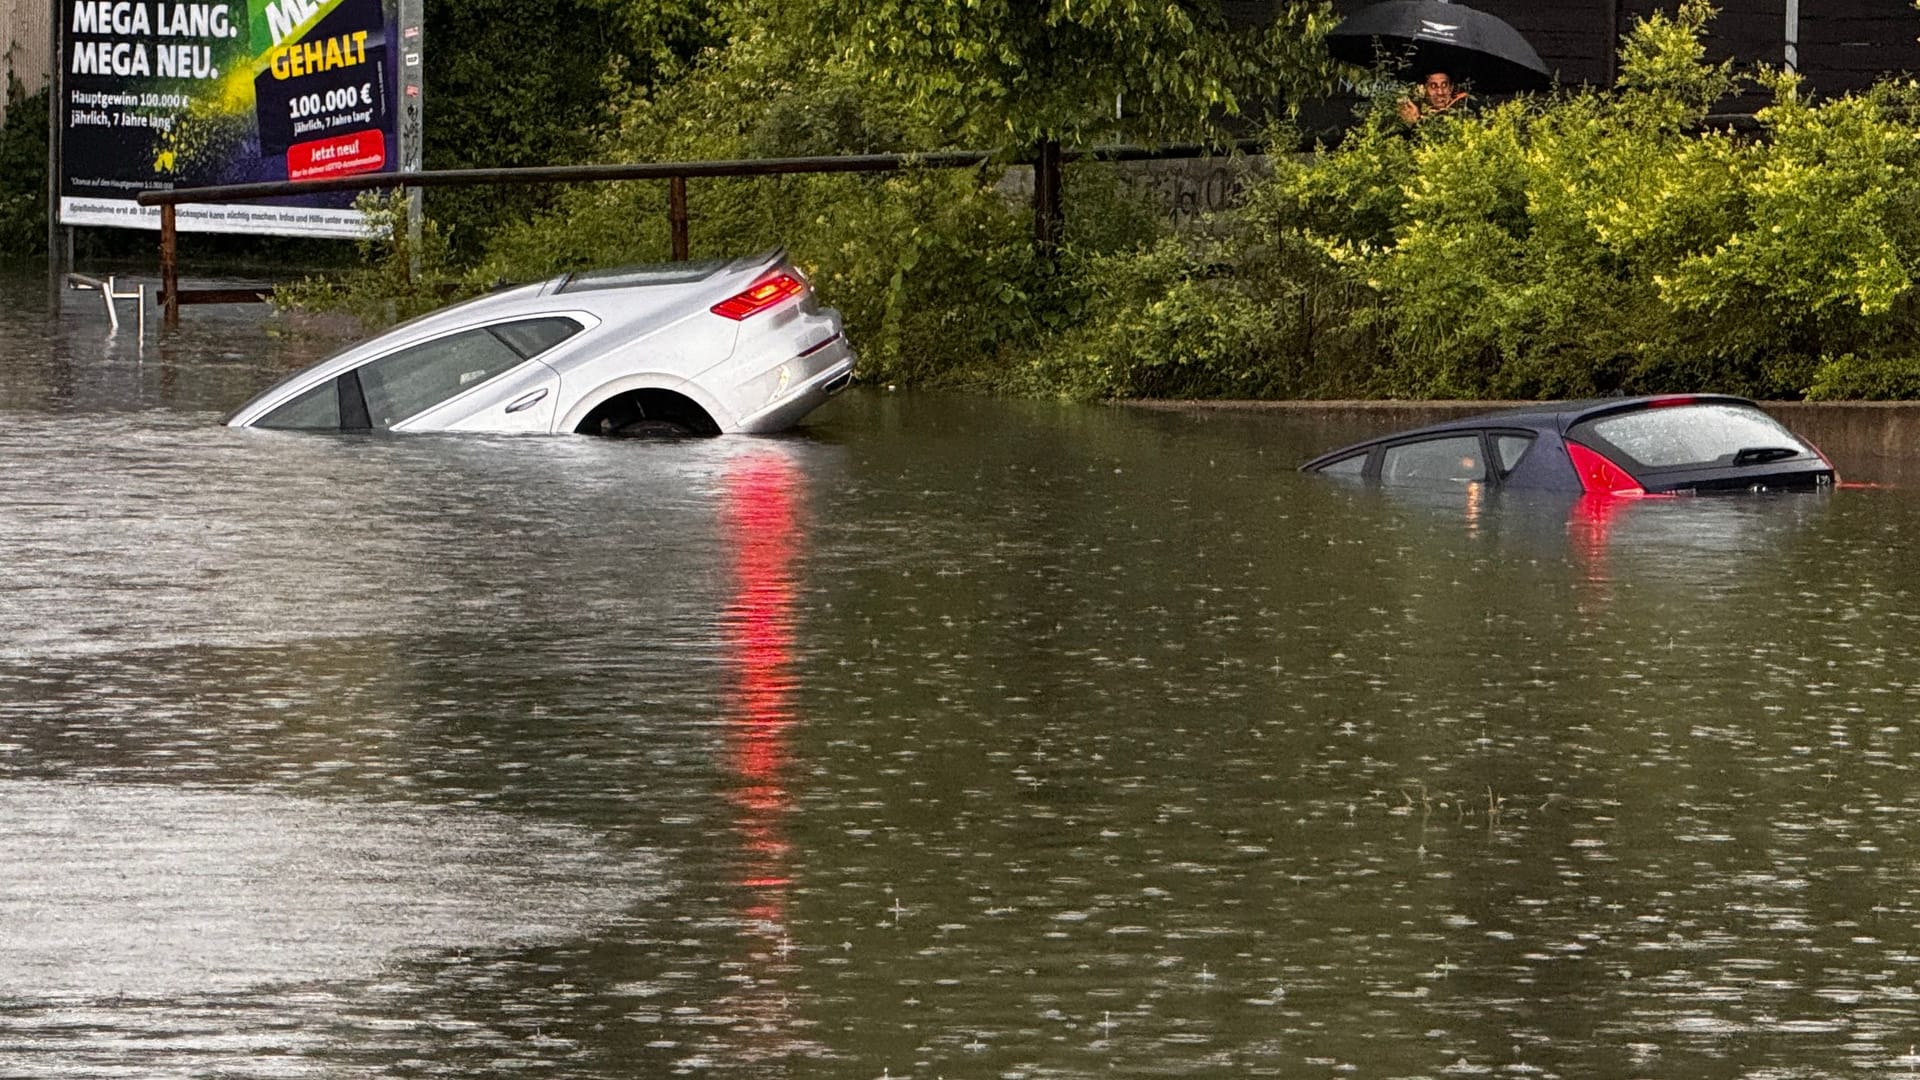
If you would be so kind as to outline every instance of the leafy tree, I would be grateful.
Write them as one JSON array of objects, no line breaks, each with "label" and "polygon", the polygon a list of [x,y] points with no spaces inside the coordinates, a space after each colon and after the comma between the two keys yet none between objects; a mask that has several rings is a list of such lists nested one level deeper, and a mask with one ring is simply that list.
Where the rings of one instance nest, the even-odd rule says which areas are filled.
[{"label": "leafy tree", "polygon": [[1335,22],[1327,2],[1290,2],[1268,28],[1230,30],[1218,0],[826,0],[813,13],[834,35],[842,58],[901,93],[906,103],[955,139],[993,146],[1049,140],[1155,139],[1218,135],[1221,118],[1240,114],[1250,102],[1279,95],[1295,98],[1330,88],[1332,65],[1318,42]]},{"label": "leafy tree", "polygon": [[[616,119],[610,104],[682,75],[695,57],[717,41],[723,25],[715,6],[704,0],[429,0],[425,8],[427,49],[424,163],[427,168],[445,169],[585,163],[599,155],[599,137]],[[445,225],[456,250],[474,256],[491,230],[553,204],[554,190],[518,186],[498,188],[440,189],[429,193],[430,214]]]}]

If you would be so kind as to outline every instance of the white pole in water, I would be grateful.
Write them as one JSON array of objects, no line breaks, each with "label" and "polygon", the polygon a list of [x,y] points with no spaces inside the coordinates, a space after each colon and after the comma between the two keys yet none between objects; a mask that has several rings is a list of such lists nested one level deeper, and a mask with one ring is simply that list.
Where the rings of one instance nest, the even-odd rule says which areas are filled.
[{"label": "white pole in water", "polygon": [[1799,22],[1799,0],[1786,0],[1785,7],[1784,52],[1784,67],[1789,72],[1797,72],[1799,60],[1797,51]]}]

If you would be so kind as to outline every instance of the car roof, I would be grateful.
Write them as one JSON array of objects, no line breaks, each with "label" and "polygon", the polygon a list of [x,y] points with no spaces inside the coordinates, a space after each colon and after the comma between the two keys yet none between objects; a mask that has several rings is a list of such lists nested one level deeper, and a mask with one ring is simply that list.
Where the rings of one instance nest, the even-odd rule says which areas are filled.
[{"label": "car roof", "polygon": [[1503,428],[1511,428],[1564,433],[1577,424],[1602,416],[1651,408],[1703,404],[1728,404],[1758,409],[1752,400],[1734,395],[1700,393],[1648,395],[1529,403],[1511,408],[1450,419],[1432,424],[1373,437],[1319,455],[1299,467],[1303,470],[1309,470],[1379,444],[1407,441],[1451,432]]}]

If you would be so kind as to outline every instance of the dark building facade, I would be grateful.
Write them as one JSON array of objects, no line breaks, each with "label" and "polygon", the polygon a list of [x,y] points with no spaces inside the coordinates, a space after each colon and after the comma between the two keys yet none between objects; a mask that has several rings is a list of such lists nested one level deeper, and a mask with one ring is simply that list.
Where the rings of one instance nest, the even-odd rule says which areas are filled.
[{"label": "dark building facade", "polygon": [[[1720,13],[1711,23],[1707,44],[1710,59],[1732,59],[1744,66],[1763,62],[1779,67],[1792,55],[1813,94],[1835,96],[1863,89],[1885,75],[1920,71],[1920,13],[1909,0],[1716,0]],[[1648,0],[1563,0],[1554,4],[1523,0],[1474,0],[1471,6],[1501,18],[1520,31],[1564,84],[1611,85],[1617,72],[1617,45],[1636,19],[1658,10],[1674,11],[1677,3]],[[1242,24],[1270,20],[1286,0],[1224,0],[1230,18]],[[1367,5],[1368,0],[1335,0],[1335,8],[1344,15]]]}]

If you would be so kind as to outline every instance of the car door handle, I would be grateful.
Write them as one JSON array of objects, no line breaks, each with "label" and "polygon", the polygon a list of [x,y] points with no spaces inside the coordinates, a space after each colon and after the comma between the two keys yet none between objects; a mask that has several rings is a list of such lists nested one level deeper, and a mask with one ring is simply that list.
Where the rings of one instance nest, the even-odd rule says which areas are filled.
[{"label": "car door handle", "polygon": [[550,391],[546,388],[541,388],[522,396],[506,406],[505,412],[514,413],[530,408],[544,399]]}]

